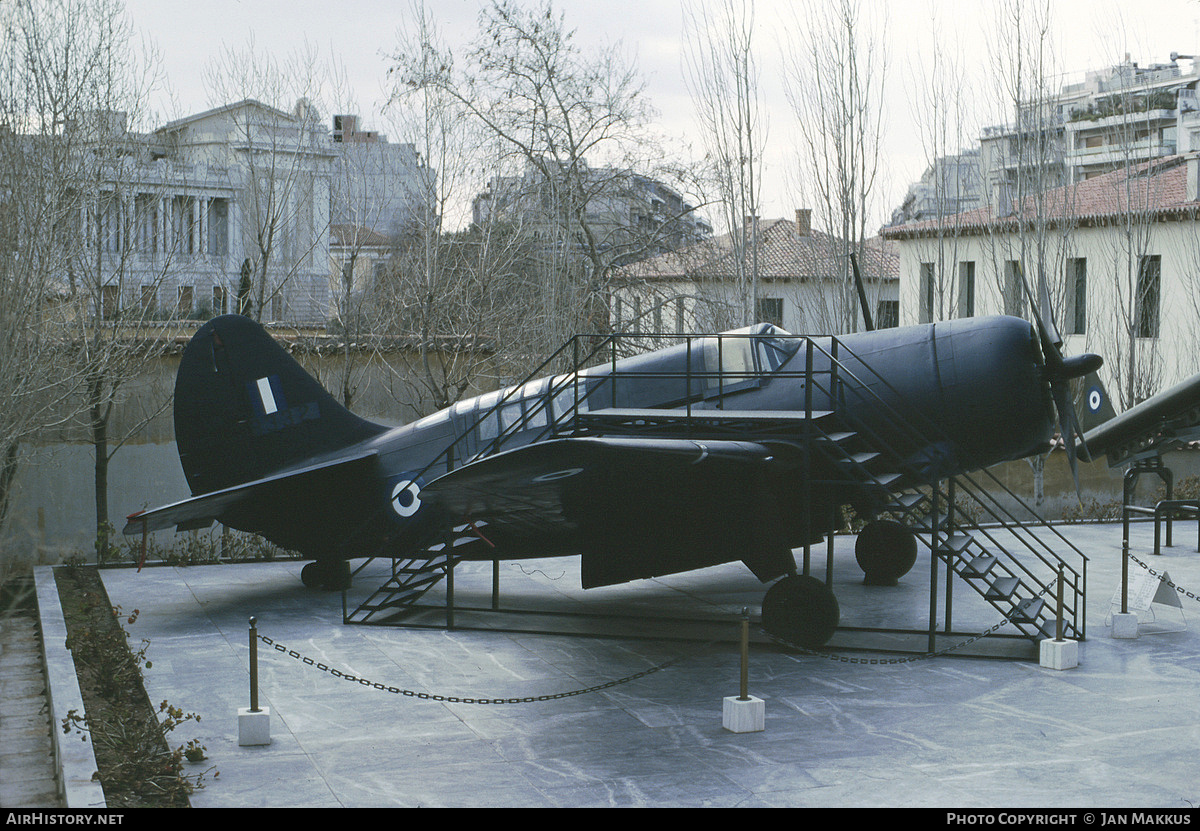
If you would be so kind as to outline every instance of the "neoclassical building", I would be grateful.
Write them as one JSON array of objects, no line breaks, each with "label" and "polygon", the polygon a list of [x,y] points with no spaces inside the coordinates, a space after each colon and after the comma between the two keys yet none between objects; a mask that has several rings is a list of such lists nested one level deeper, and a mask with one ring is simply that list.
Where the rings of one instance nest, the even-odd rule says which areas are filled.
[{"label": "neoclassical building", "polygon": [[150,133],[129,132],[122,113],[105,113],[94,116],[103,125],[80,125],[90,136],[79,145],[90,149],[88,196],[80,201],[78,274],[71,277],[94,285],[98,314],[107,319],[199,318],[247,308],[263,320],[323,326],[329,308],[329,228],[331,167],[335,157],[328,131],[303,100],[291,114],[249,99],[169,122]]}]

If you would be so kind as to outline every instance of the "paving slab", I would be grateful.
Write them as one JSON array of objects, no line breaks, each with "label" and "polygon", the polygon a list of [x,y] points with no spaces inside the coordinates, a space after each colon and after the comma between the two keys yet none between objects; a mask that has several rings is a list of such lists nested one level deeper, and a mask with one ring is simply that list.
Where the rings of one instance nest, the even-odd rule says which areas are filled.
[{"label": "paving slab", "polygon": [[[1007,639],[997,657],[980,646],[949,651],[961,634],[981,633],[1002,619],[995,609],[955,586],[952,636],[937,638],[938,657],[922,658],[929,626],[931,577],[927,551],[896,587],[864,586],[849,537],[835,540],[833,582],[844,626],[824,654],[797,653],[756,637],[749,661],[750,693],[766,702],[765,730],[735,734],[722,727],[722,700],[739,692],[741,610],[756,618],[765,588],[739,564],[583,592],[574,558],[500,564],[500,605],[542,613],[457,612],[452,631],[430,619],[430,628],[344,625],[342,597],[303,589],[298,562],[103,570],[102,575],[113,604],[140,612],[130,637],[148,641],[147,693],[203,717],[172,734],[172,745],[198,738],[218,775],[192,796],[194,807],[801,807],[1148,808],[1189,810],[1200,801],[1200,634],[1195,629],[1200,567],[1192,533],[1179,522],[1175,545],[1152,557],[1153,526],[1135,525],[1131,549],[1153,569],[1168,572],[1182,606],[1153,605],[1134,639],[1113,639],[1107,629],[1120,572],[1121,527],[1110,524],[1061,526],[1061,530],[1088,556],[1087,638],[1080,643],[1078,667],[1062,670],[1042,667],[1034,642]],[[249,705],[249,617],[259,629],[259,704],[270,709],[270,746],[239,747],[237,709]],[[455,603],[487,609],[491,603],[491,564],[466,564],[455,573]],[[357,578],[351,601],[383,581],[382,564],[372,564]],[[824,578],[824,547],[813,559],[815,575]],[[522,703],[474,703],[479,699],[535,699]]]}]

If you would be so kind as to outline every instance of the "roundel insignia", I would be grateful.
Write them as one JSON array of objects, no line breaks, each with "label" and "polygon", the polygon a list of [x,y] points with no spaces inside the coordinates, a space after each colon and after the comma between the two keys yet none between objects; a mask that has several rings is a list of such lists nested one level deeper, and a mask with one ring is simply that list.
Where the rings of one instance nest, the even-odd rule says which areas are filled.
[{"label": "roundel insignia", "polygon": [[422,504],[419,497],[420,491],[420,485],[418,481],[406,478],[401,478],[396,481],[391,490],[390,499],[393,511],[402,518],[413,517],[420,509]]},{"label": "roundel insignia", "polygon": [[1099,412],[1103,403],[1103,391],[1098,387],[1094,386],[1088,389],[1086,404],[1089,411],[1094,414]]},{"label": "roundel insignia", "polygon": [[579,467],[574,467],[548,473],[534,477],[532,481],[539,483],[547,483],[571,477],[583,472],[583,468]]}]

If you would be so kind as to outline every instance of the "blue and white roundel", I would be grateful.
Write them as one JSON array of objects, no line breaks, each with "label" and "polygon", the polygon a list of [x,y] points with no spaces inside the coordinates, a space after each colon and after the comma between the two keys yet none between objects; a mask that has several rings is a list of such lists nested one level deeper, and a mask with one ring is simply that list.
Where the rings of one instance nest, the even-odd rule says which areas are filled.
[{"label": "blue and white roundel", "polygon": [[421,484],[419,479],[411,478],[413,474],[402,474],[393,480],[390,492],[390,501],[392,509],[398,517],[405,519],[415,516],[421,508],[422,504],[420,497]]},{"label": "blue and white roundel", "polygon": [[1104,397],[1101,388],[1097,386],[1092,386],[1087,391],[1086,406],[1090,413],[1098,414],[1103,404]]}]

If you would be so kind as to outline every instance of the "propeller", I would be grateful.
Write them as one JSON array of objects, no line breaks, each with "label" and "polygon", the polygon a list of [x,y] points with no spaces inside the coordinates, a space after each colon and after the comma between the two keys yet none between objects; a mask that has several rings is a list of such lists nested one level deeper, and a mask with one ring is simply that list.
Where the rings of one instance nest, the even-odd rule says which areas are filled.
[{"label": "propeller", "polygon": [[[1055,321],[1044,272],[1039,272],[1037,304],[1030,297],[1045,363],[1045,371],[1058,417],[1060,433],[1063,439],[1077,493],[1080,493],[1076,436],[1087,457],[1086,447],[1083,443],[1083,434],[1074,409],[1070,381],[1098,370],[1104,361],[1100,356],[1088,353],[1068,358],[1063,355],[1063,342]],[[1028,295],[1029,288],[1022,273],[1022,282]]]}]

